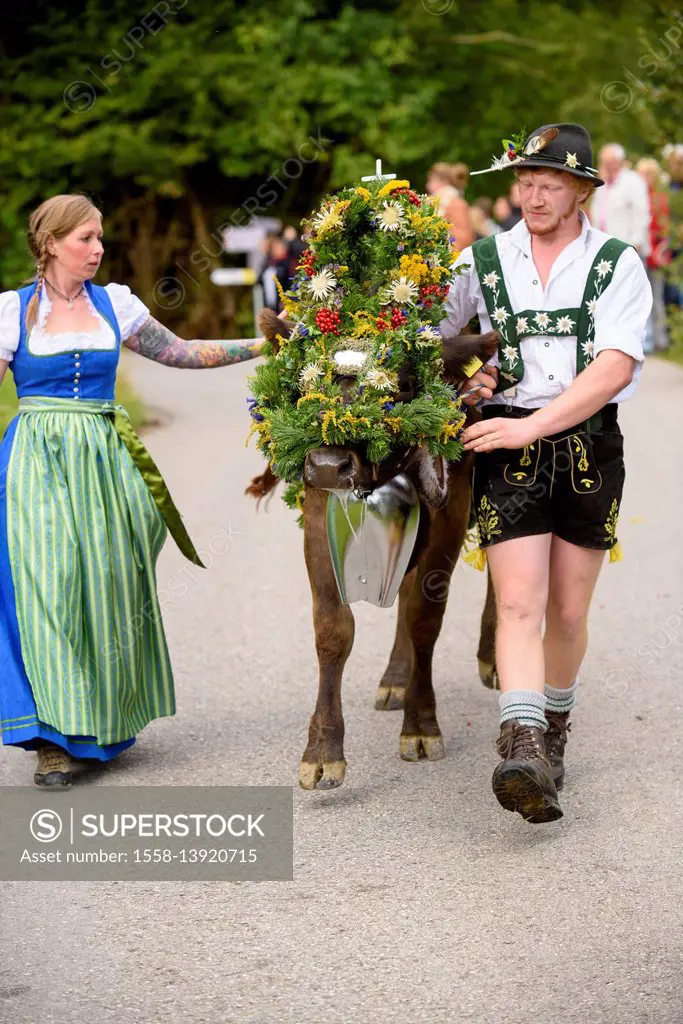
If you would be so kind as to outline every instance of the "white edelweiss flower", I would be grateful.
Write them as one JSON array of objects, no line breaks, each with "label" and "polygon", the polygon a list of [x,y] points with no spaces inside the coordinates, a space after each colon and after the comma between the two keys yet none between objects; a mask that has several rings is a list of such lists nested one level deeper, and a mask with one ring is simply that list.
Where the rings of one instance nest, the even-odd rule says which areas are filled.
[{"label": "white edelweiss flower", "polygon": [[556,323],[556,328],[559,333],[564,333],[571,334],[574,326],[574,321],[566,315],[562,317],[559,317]]},{"label": "white edelweiss flower", "polygon": [[308,283],[308,288],[316,300],[321,300],[327,298],[332,292],[337,285],[337,281],[332,272],[324,268],[323,270],[311,277]]},{"label": "white edelweiss flower", "polygon": [[299,382],[302,390],[313,390],[317,383],[323,375],[323,369],[319,363],[309,363],[301,371],[299,377]]},{"label": "white edelweiss flower", "polygon": [[493,313],[492,318],[496,323],[500,325],[504,324],[510,315],[506,309],[502,307],[497,307]]},{"label": "white edelweiss flower", "polygon": [[594,352],[594,341],[587,341],[582,344],[582,349],[584,356],[588,359],[592,359]]},{"label": "white edelweiss flower", "polygon": [[377,390],[386,391],[390,391],[394,389],[395,383],[391,376],[384,371],[378,368],[373,368],[366,374],[364,382],[369,386]]},{"label": "white edelweiss flower", "polygon": [[399,230],[403,226],[404,220],[404,213],[403,209],[397,202],[385,201],[384,207],[379,213],[379,226],[383,231],[392,232]]},{"label": "white edelweiss flower", "polygon": [[395,284],[389,286],[388,291],[388,302],[393,302],[398,305],[409,304],[414,304],[414,300],[419,295],[419,290],[416,284],[403,275]]},{"label": "white edelweiss flower", "polygon": [[337,351],[334,356],[335,367],[341,372],[348,375],[356,375],[363,369],[368,357],[368,353],[349,349]]},{"label": "white edelweiss flower", "polygon": [[505,361],[509,364],[513,369],[518,360],[518,354],[516,349],[512,346],[508,345],[503,348],[502,350]]},{"label": "white edelweiss flower", "polygon": [[542,312],[538,313],[534,316],[534,319],[540,330],[544,330],[548,328],[550,324],[550,316],[546,313]]},{"label": "white edelweiss flower", "polygon": [[566,152],[565,165],[575,169],[578,165],[578,161],[576,153],[569,153],[568,151]]},{"label": "white edelweiss flower", "polygon": [[591,316],[594,316],[596,306],[597,304],[598,296],[586,301],[586,305]]},{"label": "white edelweiss flower", "polygon": [[483,279],[485,285],[492,288],[496,286],[500,279],[498,274],[494,271],[493,271],[485,275]]},{"label": "white edelweiss flower", "polygon": [[516,323],[516,329],[518,334],[526,334],[529,330],[529,326],[527,318],[523,317],[518,317]]},{"label": "white edelweiss flower", "polygon": [[604,278],[607,274],[611,272],[612,268],[612,261],[602,260],[597,264],[597,274],[600,279]]}]

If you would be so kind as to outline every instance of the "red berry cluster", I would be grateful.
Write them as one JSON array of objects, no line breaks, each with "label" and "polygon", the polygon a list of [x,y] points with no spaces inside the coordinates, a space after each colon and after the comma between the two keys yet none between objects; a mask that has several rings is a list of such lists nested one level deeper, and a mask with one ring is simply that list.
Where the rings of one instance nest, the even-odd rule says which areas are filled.
[{"label": "red berry cluster", "polygon": [[413,205],[418,207],[421,206],[421,202],[420,197],[411,189],[405,188],[402,188],[394,190],[393,194],[403,194],[407,195],[409,202]]},{"label": "red berry cluster", "polygon": [[420,290],[420,295],[424,303],[425,307],[430,308],[434,301],[443,300],[447,296],[449,289],[449,285],[441,285],[432,284],[423,286]]},{"label": "red berry cluster", "polygon": [[405,314],[399,309],[395,307],[392,312],[391,321],[391,327],[395,330],[399,328],[407,322],[407,318]]},{"label": "red berry cluster", "polygon": [[381,313],[376,320],[376,325],[379,330],[383,331],[389,329],[390,325],[389,321],[386,318],[386,313]]},{"label": "red berry cluster", "polygon": [[336,310],[332,310],[326,307],[321,309],[316,313],[315,320],[317,325],[323,333],[330,333],[335,335],[339,335],[340,313]]},{"label": "red berry cluster", "polygon": [[314,267],[316,256],[312,249],[308,248],[303,254],[301,260],[301,265],[308,277],[312,277],[315,272]]}]

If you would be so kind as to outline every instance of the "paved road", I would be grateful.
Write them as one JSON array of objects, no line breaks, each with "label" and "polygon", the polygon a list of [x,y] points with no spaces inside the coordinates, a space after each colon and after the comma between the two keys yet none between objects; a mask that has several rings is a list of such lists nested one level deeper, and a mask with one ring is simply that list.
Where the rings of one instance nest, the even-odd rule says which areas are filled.
[{"label": "paved road", "polygon": [[[432,764],[405,764],[397,756],[400,715],[373,712],[373,696],[390,644],[394,613],[357,605],[357,640],[344,685],[349,772],[344,789],[326,795],[295,791],[295,883],[4,883],[1,896],[0,1020],[21,1024],[112,1024],[257,1022],[261,1024],[400,1024],[472,1021],[484,1024],[678,1024],[683,1019],[681,858],[683,853],[681,802],[683,638],[683,548],[679,534],[683,504],[683,370],[652,360],[638,398],[624,413],[629,475],[620,532],[627,560],[604,570],[592,617],[592,641],[570,747],[563,821],[535,828],[500,810],[489,789],[498,719],[495,698],[476,679],[476,632],[485,581],[470,568],[458,569],[434,669],[448,759]],[[188,570],[188,595],[167,604],[166,618],[177,677],[179,715],[156,724],[93,785],[294,783],[315,693],[315,662],[300,533],[279,497],[257,515],[242,489],[260,463],[255,448],[244,449],[246,365],[204,373],[171,371],[135,358],[129,365],[144,396],[174,417],[147,437],[199,546],[217,551],[210,571]],[[5,748],[0,755],[0,781],[17,785],[30,780],[30,755]],[[159,587],[185,567],[170,543],[160,560]]]}]

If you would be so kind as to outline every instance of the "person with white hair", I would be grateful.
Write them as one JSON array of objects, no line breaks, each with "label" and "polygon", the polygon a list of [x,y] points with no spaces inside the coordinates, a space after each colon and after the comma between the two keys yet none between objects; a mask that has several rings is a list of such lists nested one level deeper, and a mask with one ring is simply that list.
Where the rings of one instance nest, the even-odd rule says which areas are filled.
[{"label": "person with white hair", "polygon": [[635,171],[626,166],[626,152],[620,143],[608,143],[599,150],[598,171],[605,185],[595,191],[590,206],[590,217],[596,228],[635,247],[641,257],[645,260],[649,254],[650,248],[649,236],[650,210],[647,186],[642,177]]}]

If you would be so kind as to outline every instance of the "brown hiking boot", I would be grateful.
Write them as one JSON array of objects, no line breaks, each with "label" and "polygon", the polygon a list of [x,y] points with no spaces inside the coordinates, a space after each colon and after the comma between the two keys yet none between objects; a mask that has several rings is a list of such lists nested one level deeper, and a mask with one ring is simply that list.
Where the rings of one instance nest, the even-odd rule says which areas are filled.
[{"label": "brown hiking boot", "polygon": [[558,791],[563,788],[565,771],[564,766],[564,752],[571,726],[569,719],[569,712],[563,713],[546,710],[546,718],[548,722],[548,728],[544,736],[546,755],[550,763],[554,782]]},{"label": "brown hiking boot", "polygon": [[505,809],[518,812],[531,823],[540,823],[552,821],[563,817],[552,775],[551,766],[545,752],[544,737],[541,729],[525,725],[516,720],[510,720],[502,725],[500,735],[496,746],[502,760],[494,771],[492,781],[493,790],[499,802]]},{"label": "brown hiking boot", "polygon": [[34,775],[34,782],[37,787],[46,789],[61,790],[70,788],[72,783],[72,762],[66,751],[52,744],[47,744],[37,750],[37,769]]}]

